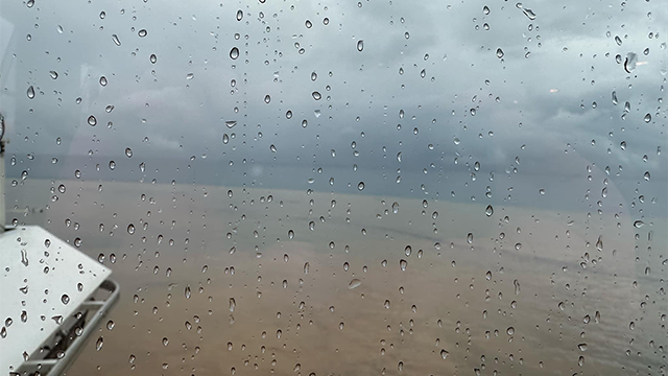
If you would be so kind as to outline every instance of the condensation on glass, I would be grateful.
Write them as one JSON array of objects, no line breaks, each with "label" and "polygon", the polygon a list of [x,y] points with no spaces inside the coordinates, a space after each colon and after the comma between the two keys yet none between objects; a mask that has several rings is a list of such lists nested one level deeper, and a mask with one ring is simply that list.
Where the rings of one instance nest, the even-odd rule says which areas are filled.
[{"label": "condensation on glass", "polygon": [[[1,0],[1,107],[7,131],[6,180],[7,226],[40,225],[111,269],[122,290],[120,301],[94,334],[67,375],[166,374],[397,375],[406,374],[507,375],[622,374],[665,375],[667,360],[668,193],[665,89],[668,60],[666,45],[668,14],[665,2],[492,2],[332,1],[172,2],[142,1],[63,2]],[[40,324],[40,312],[29,312],[25,323],[18,314],[2,318],[2,333]],[[59,293],[27,290],[46,299],[59,299]],[[34,261],[49,264],[52,256],[32,255]],[[1,337],[2,351],[14,351]]]}]

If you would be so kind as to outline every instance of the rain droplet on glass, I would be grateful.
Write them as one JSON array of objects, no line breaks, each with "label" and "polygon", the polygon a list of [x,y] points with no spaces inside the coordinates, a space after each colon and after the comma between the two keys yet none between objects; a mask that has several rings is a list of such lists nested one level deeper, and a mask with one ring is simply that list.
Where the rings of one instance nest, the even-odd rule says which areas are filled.
[{"label": "rain droplet on glass", "polygon": [[236,60],[239,56],[239,50],[237,47],[233,47],[230,51],[229,55],[232,60]]},{"label": "rain droplet on glass", "polygon": [[357,50],[361,52],[362,51],[363,51],[364,46],[364,42],[363,40],[359,40],[357,43]]},{"label": "rain droplet on glass", "polygon": [[112,34],[112,40],[116,46],[121,46],[121,43],[117,35],[116,34]]}]

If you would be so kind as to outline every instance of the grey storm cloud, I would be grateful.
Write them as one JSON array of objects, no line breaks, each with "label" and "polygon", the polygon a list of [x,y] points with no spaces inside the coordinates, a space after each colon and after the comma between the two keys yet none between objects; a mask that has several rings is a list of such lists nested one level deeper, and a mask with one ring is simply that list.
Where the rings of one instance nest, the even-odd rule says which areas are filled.
[{"label": "grey storm cloud", "polygon": [[[512,2],[375,2],[375,1],[324,4],[309,1],[213,2],[196,5],[177,1],[168,4],[146,1],[124,5],[118,3],[54,4],[37,1],[32,8],[18,2],[2,2],[3,42],[7,47],[2,60],[2,109],[10,125],[9,136],[13,140],[9,150],[26,164],[45,163],[53,156],[87,156],[122,160],[125,147],[134,150],[134,159],[160,159],[169,168],[171,159],[187,163],[192,156],[232,167],[236,174],[259,175],[257,167],[302,166],[304,180],[313,170],[328,165],[351,170],[353,165],[389,182],[398,174],[442,182],[451,171],[469,175],[477,161],[481,167],[478,174],[514,175],[514,169],[537,176],[587,176],[586,166],[617,171],[620,166],[628,172],[619,176],[636,182],[649,170],[655,178],[666,179],[666,156],[656,151],[665,146],[665,110],[661,106],[666,71],[666,13],[659,2],[625,3],[594,11],[583,2],[560,4],[551,1]],[[628,74],[615,57],[637,54],[636,70]],[[24,161],[26,152],[44,156],[43,162]],[[24,94],[29,86],[36,88],[36,98],[30,99]],[[234,46],[241,52],[235,60],[229,55]],[[536,15],[532,20],[520,8],[531,9]],[[98,120],[93,128],[86,121],[92,115]],[[616,92],[619,104],[612,104],[612,92]],[[238,9],[244,12],[241,22],[236,17]],[[109,84],[101,86],[99,80],[103,75]],[[357,42],[363,40],[364,48],[358,52]],[[624,104],[629,101],[630,110],[625,114]]]}]

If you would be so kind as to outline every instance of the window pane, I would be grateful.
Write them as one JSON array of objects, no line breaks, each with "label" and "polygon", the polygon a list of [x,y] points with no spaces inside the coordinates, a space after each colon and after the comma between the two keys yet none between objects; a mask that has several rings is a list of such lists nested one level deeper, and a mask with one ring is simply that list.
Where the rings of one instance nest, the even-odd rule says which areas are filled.
[{"label": "window pane", "polygon": [[[668,168],[664,95],[668,67],[666,45],[668,14],[664,1],[610,3],[353,1],[160,2],[152,1],[54,2],[1,0],[1,109],[6,121],[6,219],[8,226],[39,225],[111,269],[122,295],[69,370],[67,375],[166,374],[382,374],[465,375],[666,374]],[[39,325],[45,312],[29,312],[24,324],[17,313],[3,330],[21,331],[21,325]],[[49,258],[36,253],[31,260],[49,264]],[[0,340],[2,352],[18,350]]]}]

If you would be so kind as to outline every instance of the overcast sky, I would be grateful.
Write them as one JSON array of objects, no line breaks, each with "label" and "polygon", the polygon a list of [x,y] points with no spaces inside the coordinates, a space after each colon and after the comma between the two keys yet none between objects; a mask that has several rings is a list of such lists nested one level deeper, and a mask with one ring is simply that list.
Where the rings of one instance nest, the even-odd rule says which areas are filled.
[{"label": "overcast sky", "polygon": [[[308,186],[307,179],[317,177],[317,186],[327,190],[329,178],[354,192],[359,180],[383,193],[385,184],[404,186],[402,194],[416,194],[422,189],[450,197],[451,191],[479,198],[491,184],[499,200],[507,196],[509,188],[525,187],[536,196],[539,189],[558,191],[581,184],[560,198],[580,201],[590,191],[598,200],[606,178],[630,201],[641,193],[666,199],[666,111],[662,101],[668,63],[666,45],[668,18],[664,1],[609,3],[529,1],[519,5],[513,2],[358,1],[175,2],[146,1],[70,2],[58,3],[36,0],[31,8],[21,1],[1,0],[2,110],[8,120],[9,154],[18,160],[8,174],[52,168],[50,159],[57,157],[66,177],[104,162],[105,169],[94,178],[117,179],[144,161],[152,161],[149,171],[201,163],[215,175],[233,175],[245,183],[271,187],[295,179]],[[290,177],[271,171],[292,166]],[[111,172],[105,164],[114,159],[118,168]],[[83,162],[90,150],[93,154],[90,165]],[[92,115],[97,120],[94,127],[87,122]],[[132,158],[125,157],[126,148],[132,149]]]}]

